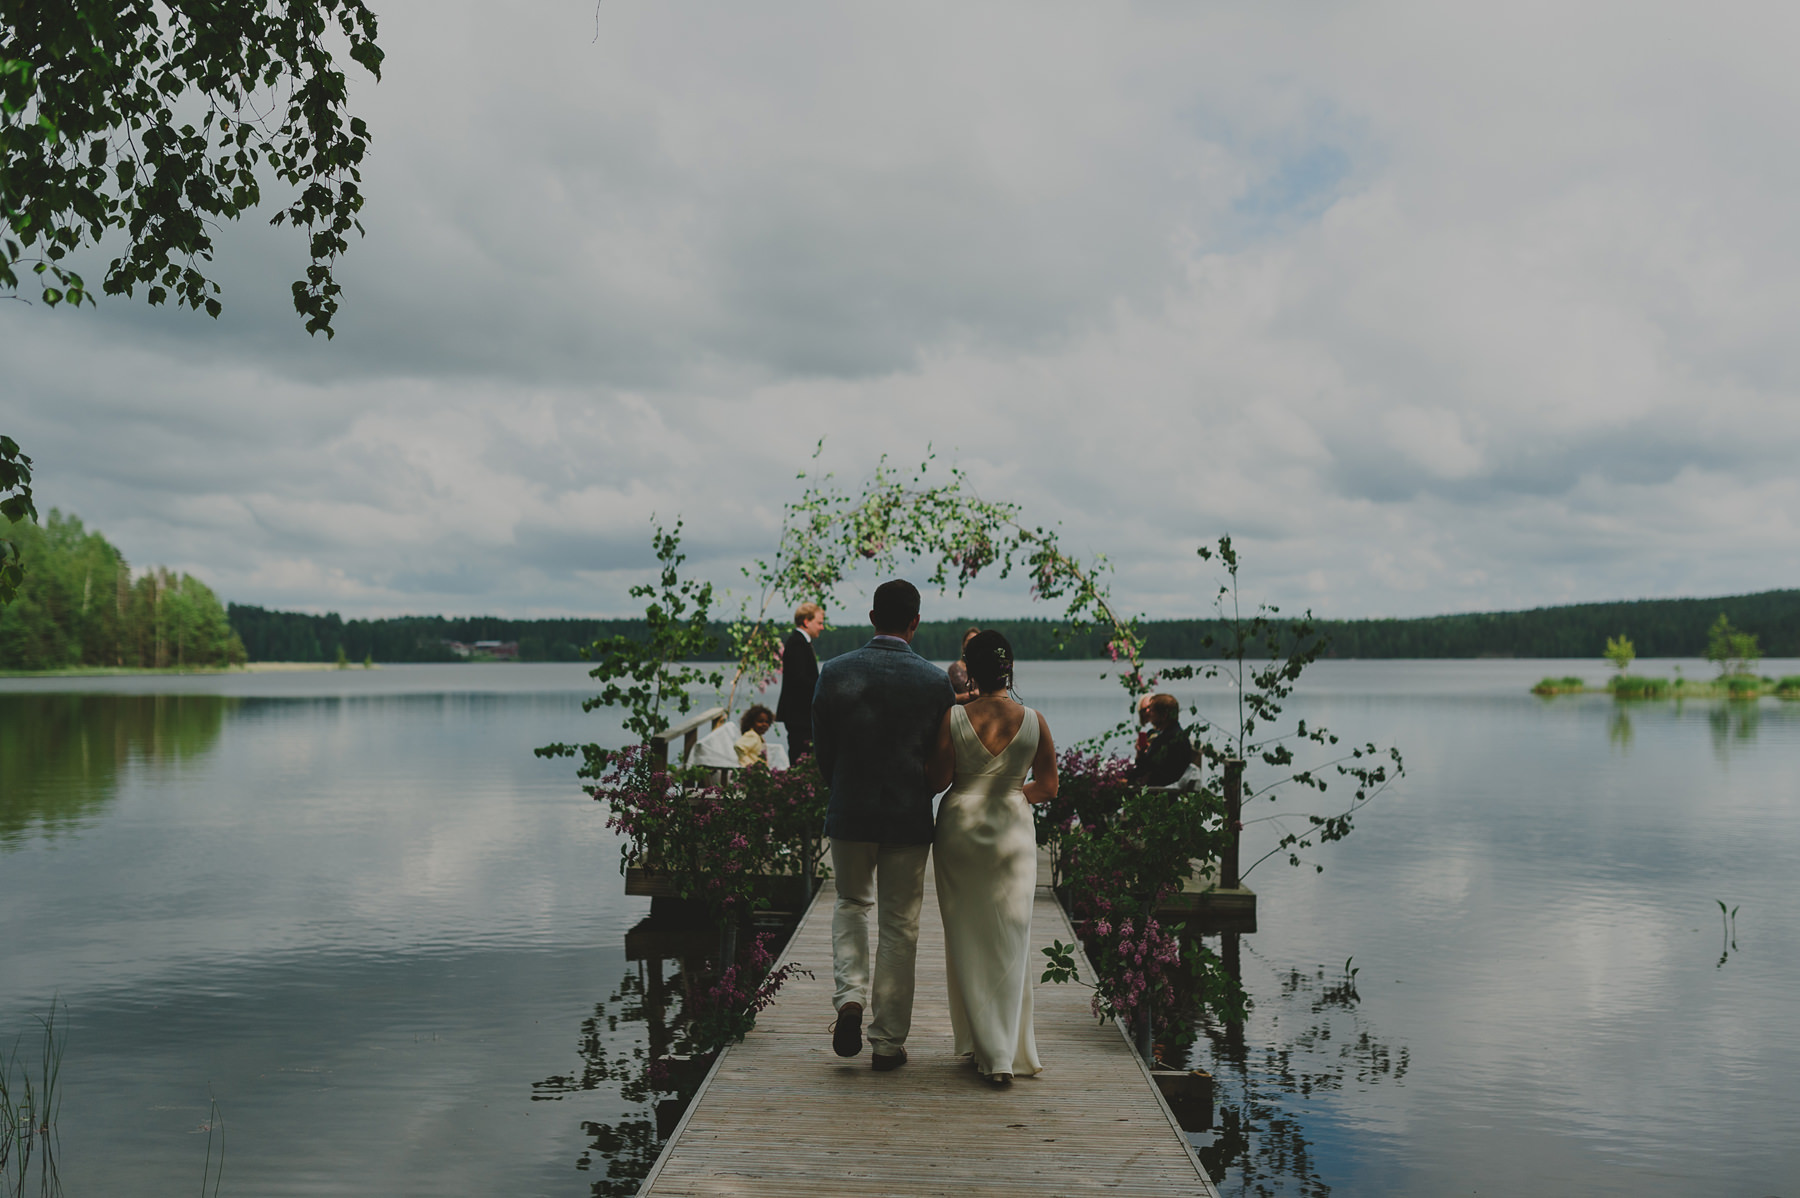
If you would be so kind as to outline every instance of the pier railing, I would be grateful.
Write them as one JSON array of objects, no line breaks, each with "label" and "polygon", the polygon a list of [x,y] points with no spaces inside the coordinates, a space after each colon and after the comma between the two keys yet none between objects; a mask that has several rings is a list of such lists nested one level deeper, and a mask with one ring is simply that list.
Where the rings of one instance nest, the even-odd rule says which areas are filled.
[{"label": "pier railing", "polygon": [[682,752],[680,762],[685,764],[698,742],[703,726],[709,730],[717,729],[725,720],[728,712],[722,707],[715,706],[695,714],[652,735],[649,746],[654,757],[660,764],[667,764],[670,759],[670,743],[679,737],[682,741]]}]

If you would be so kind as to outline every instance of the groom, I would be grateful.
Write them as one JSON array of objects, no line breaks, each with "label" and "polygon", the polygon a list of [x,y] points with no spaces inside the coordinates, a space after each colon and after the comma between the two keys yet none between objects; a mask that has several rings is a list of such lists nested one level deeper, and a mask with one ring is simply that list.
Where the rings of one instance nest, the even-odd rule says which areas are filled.
[{"label": "groom", "polygon": [[[894,579],[877,588],[870,616],[876,635],[863,647],[827,661],[822,668],[813,699],[815,757],[831,791],[826,826],[838,896],[833,918],[834,1002],[838,1015],[833,1034],[834,1052],[847,1058],[860,1054],[865,1006],[870,1012],[871,1067],[884,1072],[904,1064],[914,996],[914,968],[925,868],[933,834],[932,787],[925,779],[925,765],[943,717],[956,698],[945,672],[918,656],[909,645],[919,625],[920,594],[910,582]],[[877,910],[878,944],[871,984],[867,913]]]}]

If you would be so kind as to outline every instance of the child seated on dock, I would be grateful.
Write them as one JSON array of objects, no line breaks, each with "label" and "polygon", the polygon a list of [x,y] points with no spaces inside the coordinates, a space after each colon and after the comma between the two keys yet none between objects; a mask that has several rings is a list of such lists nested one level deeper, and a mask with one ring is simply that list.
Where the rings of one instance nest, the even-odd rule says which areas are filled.
[{"label": "child seated on dock", "polygon": [[759,704],[751,706],[740,720],[741,735],[734,745],[740,767],[747,767],[758,762],[766,762],[768,757],[767,747],[764,737],[772,727],[775,714],[767,707]]}]

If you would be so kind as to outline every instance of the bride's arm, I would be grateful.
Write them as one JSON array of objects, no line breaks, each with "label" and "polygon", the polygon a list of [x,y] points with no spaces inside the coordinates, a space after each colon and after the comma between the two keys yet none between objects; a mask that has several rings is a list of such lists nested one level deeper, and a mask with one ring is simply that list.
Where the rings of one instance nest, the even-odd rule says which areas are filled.
[{"label": "bride's arm", "polygon": [[953,706],[943,717],[932,752],[926,763],[926,779],[935,791],[942,791],[953,782],[955,761],[950,725]]},{"label": "bride's arm", "polygon": [[1022,792],[1028,801],[1035,804],[1050,801],[1057,796],[1059,788],[1056,752],[1048,723],[1040,713],[1035,713],[1039,723],[1039,743],[1032,765],[1032,779],[1022,787]]}]

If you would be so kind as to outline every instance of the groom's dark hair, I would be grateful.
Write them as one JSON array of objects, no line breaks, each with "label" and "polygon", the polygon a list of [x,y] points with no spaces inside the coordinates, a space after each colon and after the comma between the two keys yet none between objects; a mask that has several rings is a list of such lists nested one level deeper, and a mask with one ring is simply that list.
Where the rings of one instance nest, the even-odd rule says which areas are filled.
[{"label": "groom's dark hair", "polygon": [[895,579],[880,585],[874,593],[870,620],[878,632],[902,632],[920,612],[921,602],[920,593],[914,585],[903,579]]}]

